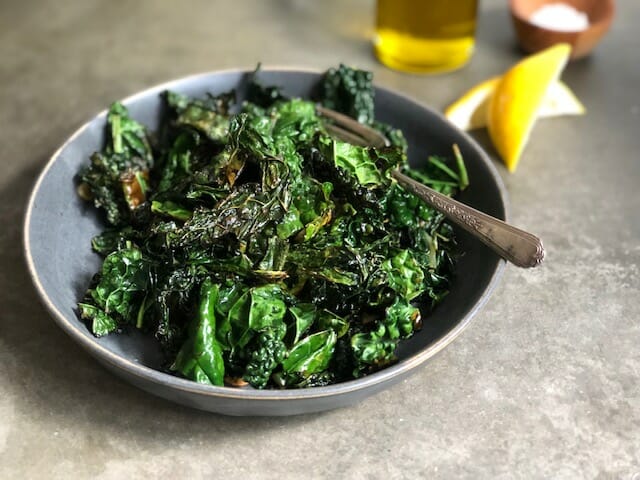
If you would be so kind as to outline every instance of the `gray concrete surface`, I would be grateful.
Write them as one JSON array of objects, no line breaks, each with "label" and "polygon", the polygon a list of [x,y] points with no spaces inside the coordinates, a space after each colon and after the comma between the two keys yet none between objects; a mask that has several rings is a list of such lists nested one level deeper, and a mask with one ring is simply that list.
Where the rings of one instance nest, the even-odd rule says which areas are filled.
[{"label": "gray concrete surface", "polygon": [[[386,478],[585,478],[639,480],[640,476],[640,288],[640,103],[639,2],[620,0],[614,28],[589,60],[569,66],[563,77],[590,110],[586,117],[545,120],[538,123],[516,175],[498,166],[511,194],[513,223],[540,233],[550,251],[544,267],[532,272],[509,268],[492,299],[461,338],[409,380],[352,408],[310,416],[271,419],[227,418],[186,409],[143,393],[111,376],[59,331],[37,299],[21,259],[21,222],[28,191],[49,155],[80,124],[112,101],[161,81],[200,71],[256,64],[328,67],[343,61],[373,70],[377,81],[441,109],[468,87],[503,70],[519,58],[504,1],[483,0],[477,53],[466,69],[449,75],[426,77],[397,74],[377,64],[369,48],[373,1],[259,1],[141,2],[84,1],[34,2],[6,0],[0,3],[0,372],[0,478]],[[493,155],[485,134],[477,136]]]}]

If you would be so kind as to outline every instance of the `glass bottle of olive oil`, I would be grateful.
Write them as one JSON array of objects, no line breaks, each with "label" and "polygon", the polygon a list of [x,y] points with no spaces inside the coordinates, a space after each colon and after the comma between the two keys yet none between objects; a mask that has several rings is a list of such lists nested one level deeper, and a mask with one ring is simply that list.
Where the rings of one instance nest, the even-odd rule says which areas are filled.
[{"label": "glass bottle of olive oil", "polygon": [[382,63],[391,68],[403,71],[422,73],[433,73],[453,70],[462,66],[469,60],[473,52],[478,0],[377,0],[377,15],[376,36],[374,40],[376,55]]}]

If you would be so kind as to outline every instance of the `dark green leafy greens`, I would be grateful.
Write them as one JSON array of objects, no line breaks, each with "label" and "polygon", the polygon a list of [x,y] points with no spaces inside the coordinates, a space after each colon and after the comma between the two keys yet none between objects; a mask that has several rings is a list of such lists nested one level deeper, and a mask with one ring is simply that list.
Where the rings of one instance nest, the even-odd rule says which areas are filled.
[{"label": "dark green leafy greens", "polygon": [[395,362],[398,343],[421,328],[420,303],[425,313],[448,293],[453,270],[454,241],[451,228],[440,215],[394,181],[389,173],[396,168],[450,196],[469,183],[459,151],[452,160],[430,156],[424,169],[417,171],[408,168],[405,141],[401,132],[374,120],[374,92],[370,73],[342,66],[327,72],[322,83],[320,101],[386,133],[393,146],[380,149],[355,146],[330,138],[310,101],[286,98],[278,87],[265,87],[254,79],[249,84],[246,102],[236,106],[234,92],[197,99],[173,92],[162,94],[169,113],[153,141],[146,128],[131,118],[125,107],[115,102],[108,113],[108,143],[79,174],[79,193],[103,212],[108,228],[91,242],[93,249],[105,259],[77,310],[97,337],[134,327],[154,334],[166,353],[168,370],[198,382],[215,385],[247,383],[258,389],[325,385],[362,376]]}]

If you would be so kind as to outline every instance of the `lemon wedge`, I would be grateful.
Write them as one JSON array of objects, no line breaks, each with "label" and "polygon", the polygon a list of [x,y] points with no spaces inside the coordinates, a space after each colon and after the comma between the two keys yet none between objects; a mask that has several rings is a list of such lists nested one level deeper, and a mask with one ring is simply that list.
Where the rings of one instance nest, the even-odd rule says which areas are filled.
[{"label": "lemon wedge", "polygon": [[580,101],[566,84],[560,80],[551,84],[545,96],[537,116],[540,118],[560,116],[571,115],[582,115],[586,113],[586,109]]},{"label": "lemon wedge", "polygon": [[515,170],[537,118],[567,115],[580,115],[585,113],[586,109],[566,84],[558,79],[569,58],[571,47],[567,44],[559,44],[522,60],[501,76],[491,78],[475,86],[445,110],[445,116],[460,129],[471,130],[488,126],[491,139],[507,167],[511,172]]},{"label": "lemon wedge", "polygon": [[568,60],[571,50],[570,44],[557,44],[536,54],[529,56],[514,66],[502,76],[490,98],[487,113],[487,123],[490,136],[496,149],[502,158],[509,171],[513,172],[516,168],[534,125],[544,99],[551,85],[556,82]]},{"label": "lemon wedge", "polygon": [[[477,85],[464,94],[461,98],[448,107],[445,111],[446,118],[456,126],[465,131],[487,127],[487,115],[489,100],[501,78],[494,77]],[[587,112],[584,106],[566,84],[560,80],[550,85],[538,112],[539,118],[573,115],[582,115]]]}]

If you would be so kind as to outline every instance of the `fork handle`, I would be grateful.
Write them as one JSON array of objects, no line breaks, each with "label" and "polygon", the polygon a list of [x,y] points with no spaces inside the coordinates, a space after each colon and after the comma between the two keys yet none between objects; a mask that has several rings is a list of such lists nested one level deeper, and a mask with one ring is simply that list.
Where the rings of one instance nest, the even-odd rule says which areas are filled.
[{"label": "fork handle", "polygon": [[501,256],[501,257],[519,267],[529,268],[538,266],[544,259],[545,251],[541,240],[536,236],[508,224],[503,221],[481,212],[442,194],[418,182],[396,170],[392,172],[392,176],[405,188],[424,200],[429,205],[442,213],[453,222],[473,235]]}]

